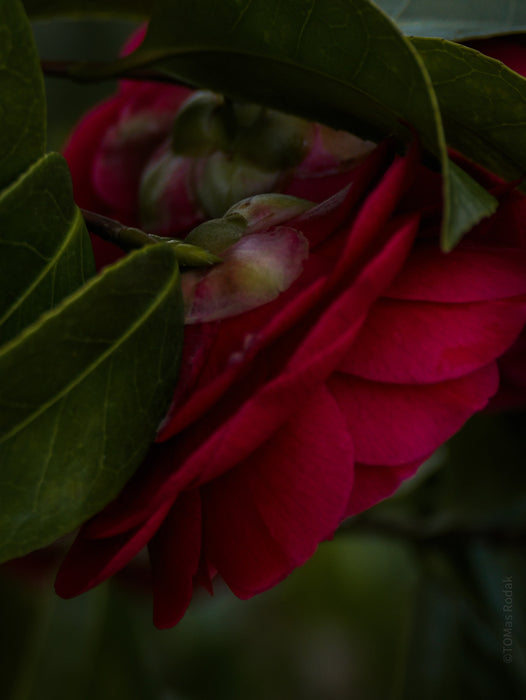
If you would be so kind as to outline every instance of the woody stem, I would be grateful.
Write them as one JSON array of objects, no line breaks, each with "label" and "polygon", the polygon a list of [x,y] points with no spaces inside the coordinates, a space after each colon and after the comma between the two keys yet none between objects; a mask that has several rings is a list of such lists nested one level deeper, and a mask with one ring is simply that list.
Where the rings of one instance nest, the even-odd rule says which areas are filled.
[{"label": "woody stem", "polygon": [[119,222],[109,218],[87,210],[81,209],[87,227],[90,232],[107,241],[119,247],[124,251],[128,251],[154,244],[159,242],[159,238],[151,235],[139,229],[125,226]]},{"label": "woody stem", "polygon": [[109,64],[102,62],[85,62],[62,60],[41,60],[41,67],[44,74],[48,76],[68,79],[76,82],[85,83],[98,82],[108,80],[123,79],[137,81],[160,82],[189,87],[190,85],[182,81],[154,70],[138,68],[106,73],[101,70]]}]

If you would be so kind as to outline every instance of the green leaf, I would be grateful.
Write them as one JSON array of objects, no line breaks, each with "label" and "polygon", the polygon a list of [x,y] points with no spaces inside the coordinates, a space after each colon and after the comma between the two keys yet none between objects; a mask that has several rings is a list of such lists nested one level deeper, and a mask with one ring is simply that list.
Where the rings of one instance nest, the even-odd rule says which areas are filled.
[{"label": "green leaf", "polygon": [[485,56],[472,49],[439,39],[414,39],[413,44],[422,58],[431,77],[439,103],[448,144],[481,165],[509,180],[524,177],[526,170],[526,80],[500,62]]},{"label": "green leaf", "polygon": [[142,460],[166,410],[175,384],[182,339],[183,312],[176,258],[169,246],[155,245],[137,251],[106,270],[41,318],[0,350],[0,561],[19,556],[44,545],[76,527],[114,498]]},{"label": "green leaf", "polygon": [[444,183],[444,187],[450,189],[445,198],[445,207],[448,225],[443,227],[442,234],[442,247],[446,252],[452,250],[459,242],[464,234],[471,229],[473,225],[485,217],[490,215],[496,211],[498,204],[497,200],[463,170],[454,163],[450,161],[449,180]]},{"label": "green leaf", "polygon": [[0,192],[0,345],[15,336],[24,328],[83,284],[95,271],[92,250],[83,219],[73,200],[70,175],[66,162],[58,153],[52,153],[43,157],[7,189]]},{"label": "green leaf", "polygon": [[0,93],[2,97],[0,104],[0,188],[5,187],[44,153],[45,147],[46,112],[43,82],[38,55],[34,43],[29,23],[19,0],[1,0],[0,5]]},{"label": "green leaf", "polygon": [[405,142],[412,138],[408,123],[417,131],[425,149],[440,160],[444,180],[445,204],[443,222],[443,244],[445,248],[493,210],[486,197],[479,197],[476,186],[466,187],[467,175],[449,180],[449,165],[437,102],[429,77],[418,54],[393,23],[368,0],[339,0],[329,3],[299,0],[253,0],[243,5],[239,0],[228,0],[218,3],[213,0],[181,0],[176,3],[160,0],[153,15],[145,41],[137,51],[104,69],[100,75],[155,64],[163,71],[187,82],[223,93],[233,98],[263,104],[375,140],[390,134]]},{"label": "green leaf", "polygon": [[23,0],[25,8],[29,16],[36,19],[57,16],[66,16],[70,17],[81,16],[120,17],[146,19],[150,14],[152,4],[151,0]]},{"label": "green leaf", "polygon": [[120,69],[155,64],[165,72],[236,98],[267,104],[285,112],[299,113],[303,116],[378,139],[394,132],[401,140],[409,141],[412,133],[402,121],[409,122],[418,129],[424,144],[433,152],[440,153],[442,138],[440,120],[429,81],[416,52],[394,25],[367,0],[337,0],[331,3],[305,2],[301,0],[255,0],[245,4],[232,0],[217,3],[212,0],[181,0],[176,3],[161,0],[151,20],[146,38],[139,50],[118,62]]},{"label": "green leaf", "polygon": [[470,38],[507,34],[526,30],[526,5],[522,2],[514,0],[446,0],[375,0],[375,4],[389,14],[405,34],[412,36],[439,37],[452,40],[464,40]]}]

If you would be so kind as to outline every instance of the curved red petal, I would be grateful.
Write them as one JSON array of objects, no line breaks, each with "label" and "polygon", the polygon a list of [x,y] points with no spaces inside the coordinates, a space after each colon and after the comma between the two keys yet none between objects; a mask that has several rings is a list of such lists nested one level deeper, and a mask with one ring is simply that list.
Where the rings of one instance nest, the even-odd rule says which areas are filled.
[{"label": "curved red petal", "polygon": [[498,389],[498,372],[495,362],[462,378],[429,385],[403,385],[372,382],[340,373],[334,375],[327,383],[347,420],[355,445],[357,462],[375,465],[401,465],[424,459],[457,431],[473,414],[486,406],[489,399]]},{"label": "curved red petal", "polygon": [[194,579],[198,571],[201,557],[201,501],[199,491],[193,490],[181,494],[166,517],[163,523],[152,539],[149,544],[154,605],[154,625],[160,629],[172,627],[182,618],[191,600],[194,586]]},{"label": "curved red petal", "polygon": [[390,466],[355,463],[355,479],[347,507],[346,515],[349,517],[359,513],[375,505],[395,492],[404,481],[414,475],[420,465],[430,455],[409,464]]},{"label": "curved red petal", "polygon": [[526,250],[472,246],[460,246],[450,253],[444,255],[435,244],[425,244],[416,245],[408,257],[401,272],[395,279],[385,295],[389,298],[449,303],[454,304],[493,300],[526,294]]},{"label": "curved red petal", "polygon": [[245,598],[274,585],[313,554],[319,542],[331,535],[339,524],[345,511],[353,480],[353,446],[346,423],[336,403],[325,388],[320,388],[310,399],[302,410],[244,462],[203,488],[206,556],[236,595]]},{"label": "curved red petal", "polygon": [[515,341],[526,322],[526,297],[512,300],[465,304],[446,304],[379,299],[372,307],[358,337],[344,360],[339,366],[340,370],[373,381],[406,384],[429,384],[459,377],[479,369],[504,353]]},{"label": "curved red petal", "polygon": [[102,540],[95,540],[85,537],[83,527],[62,563],[55,582],[55,588],[58,595],[64,598],[69,598],[87,591],[110,577],[125,566],[150,540],[162,523],[170,508],[170,504],[164,504],[147,520],[138,527],[131,531],[114,537]]}]

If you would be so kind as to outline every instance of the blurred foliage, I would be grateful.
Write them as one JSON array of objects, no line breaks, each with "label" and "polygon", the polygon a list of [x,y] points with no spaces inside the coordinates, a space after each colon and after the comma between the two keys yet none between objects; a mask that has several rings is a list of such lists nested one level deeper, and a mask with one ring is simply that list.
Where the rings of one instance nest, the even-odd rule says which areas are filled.
[{"label": "blurred foliage", "polygon": [[17,633],[0,655],[0,672],[5,700],[86,700],[94,697],[101,698],[203,700],[245,698],[264,700],[366,698],[385,698],[401,660],[408,608],[413,598],[415,576],[408,553],[402,547],[365,538],[361,540],[340,540],[323,546],[316,557],[277,588],[248,602],[239,601],[221,586],[212,600],[205,594],[194,601],[191,610],[177,628],[162,633],[152,627],[149,599],[111,583],[73,601],[62,601],[50,593],[51,581],[43,581],[38,589],[12,578],[3,581],[0,606],[3,621],[9,620]]}]

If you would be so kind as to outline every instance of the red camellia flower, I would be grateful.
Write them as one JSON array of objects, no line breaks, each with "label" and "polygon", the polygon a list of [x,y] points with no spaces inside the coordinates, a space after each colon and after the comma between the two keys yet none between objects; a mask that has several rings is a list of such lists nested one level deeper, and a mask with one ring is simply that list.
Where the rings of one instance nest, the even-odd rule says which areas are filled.
[{"label": "red camellia flower", "polygon": [[[156,626],[172,626],[183,616],[196,586],[212,590],[212,578],[218,574],[238,597],[247,598],[276,584],[311,556],[320,542],[330,537],[344,519],[386,498],[496,393],[499,382],[497,360],[514,344],[526,323],[526,247],[521,228],[509,224],[526,213],[526,199],[482,172],[478,179],[501,199],[497,213],[474,229],[450,255],[439,249],[440,178],[420,165],[418,144],[412,144],[405,155],[397,155],[384,143],[357,164],[333,157],[332,148],[320,147],[316,128],[307,139],[311,149],[281,182],[284,190],[305,195],[297,183],[319,183],[320,203],[277,211],[272,198],[250,200],[233,210],[244,221],[239,239],[226,249],[224,264],[186,279],[188,324],[180,380],[167,416],[146,459],[117,500],[83,526],[57,577],[57,592],[66,598],[85,591],[122,569],[144,546],[149,546]],[[116,97],[89,115],[73,135],[66,152],[72,171],[77,200],[84,206],[140,226],[139,192],[144,171],[159,155],[171,122],[187,95],[178,88],[125,84]],[[185,222],[172,228],[183,232],[203,218],[203,210],[187,195],[189,160],[172,167],[158,198],[176,220],[179,209],[166,203],[172,192]],[[242,305],[254,285],[261,294],[253,304]],[[263,273],[257,265],[264,251]]]}]

